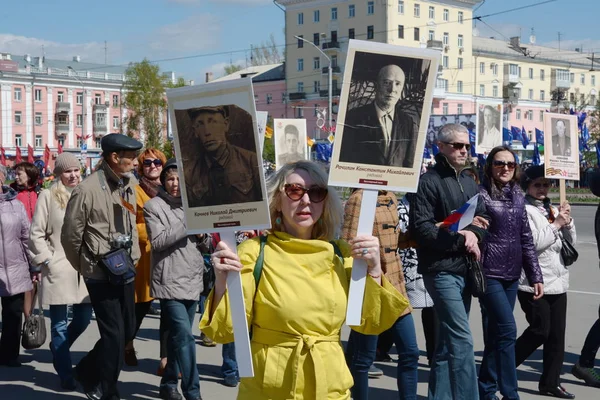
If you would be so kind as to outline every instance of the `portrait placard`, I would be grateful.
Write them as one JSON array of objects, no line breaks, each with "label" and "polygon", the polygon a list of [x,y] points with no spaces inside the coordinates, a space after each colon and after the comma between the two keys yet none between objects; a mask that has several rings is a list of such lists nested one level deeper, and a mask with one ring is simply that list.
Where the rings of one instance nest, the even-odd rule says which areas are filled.
[{"label": "portrait placard", "polygon": [[257,126],[259,137],[260,151],[262,156],[263,150],[265,136],[265,132],[268,118],[268,112],[264,111],[257,111],[256,114]]},{"label": "portrait placard", "polygon": [[377,190],[416,191],[418,183],[439,59],[439,52],[429,49],[420,49],[366,41],[350,40],[346,60],[329,180],[329,185]]},{"label": "portrait placard", "polygon": [[181,187],[187,229],[190,234],[205,233],[228,230],[263,229],[270,227],[270,220],[262,160],[260,156],[254,97],[250,78],[246,78],[167,90],[170,116],[174,122],[173,131],[179,168],[182,172]]},{"label": "portrait placard", "polygon": [[544,113],[544,152],[545,178],[572,180],[580,180],[580,165],[579,156],[577,116],[564,114],[552,113]]},{"label": "portrait placard", "polygon": [[306,159],[307,151],[307,142],[306,119],[274,119],[275,160],[277,169],[288,163],[292,163],[297,161]]},{"label": "portrait placard", "polygon": [[501,103],[479,101],[477,102],[476,137],[476,150],[478,154],[488,153],[495,147],[503,145],[502,124],[503,107]]}]

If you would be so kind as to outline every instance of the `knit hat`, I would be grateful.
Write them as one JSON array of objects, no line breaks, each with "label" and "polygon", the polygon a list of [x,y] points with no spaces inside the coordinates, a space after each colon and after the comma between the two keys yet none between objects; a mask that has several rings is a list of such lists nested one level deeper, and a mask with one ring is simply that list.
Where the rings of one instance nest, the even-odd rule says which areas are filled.
[{"label": "knit hat", "polygon": [[55,162],[53,173],[56,175],[60,175],[65,171],[72,168],[80,168],[81,164],[79,160],[76,156],[71,153],[67,152],[63,152],[56,157]]},{"label": "knit hat", "polygon": [[178,168],[177,163],[175,158],[172,158],[167,161],[162,170],[160,176],[160,181],[163,186],[164,186],[166,178],[166,175],[169,169],[176,169]]},{"label": "knit hat", "polygon": [[531,166],[524,171],[521,175],[520,184],[523,191],[527,192],[529,186],[532,181],[545,176],[544,170],[545,171],[544,165],[539,165]]}]

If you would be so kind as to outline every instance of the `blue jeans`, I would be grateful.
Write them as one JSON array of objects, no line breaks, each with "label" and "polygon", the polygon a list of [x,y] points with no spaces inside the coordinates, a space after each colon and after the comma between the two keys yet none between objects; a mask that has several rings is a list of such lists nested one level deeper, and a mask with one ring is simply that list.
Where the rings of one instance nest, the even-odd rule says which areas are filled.
[{"label": "blue jeans", "polygon": [[476,369],[474,357],[473,342],[468,318],[471,302],[471,294],[466,285],[466,281],[464,276],[446,272],[441,272],[434,274],[423,274],[425,287],[432,298],[439,323],[439,333],[437,346],[430,373],[428,399],[433,400],[459,399],[479,400]]},{"label": "blue jeans", "polygon": [[586,337],[582,351],[579,360],[580,365],[586,368],[594,368],[595,360],[598,351],[600,347],[600,307],[599,310],[599,319],[594,323]]},{"label": "blue jeans", "polygon": [[494,400],[497,389],[508,400],[514,400],[519,399],[515,355],[515,346],[517,334],[516,324],[513,313],[518,289],[518,280],[507,281],[487,278],[487,288],[485,293],[480,299],[482,314],[487,337],[479,373],[479,393],[482,400]]},{"label": "blue jeans", "polygon": [[71,324],[68,323],[68,305],[50,305],[51,333],[51,337],[50,348],[53,354],[53,363],[61,381],[72,379],[72,362],[70,352],[70,347],[85,330],[90,323],[92,315],[92,305],[89,303],[73,304],[73,314]]},{"label": "blue jeans", "polygon": [[[408,314],[399,318],[389,330],[396,347],[399,356],[397,370],[397,382],[398,392],[401,399],[411,400],[417,398],[418,368],[419,350],[417,342],[414,321],[412,314]],[[368,399],[368,371],[375,358],[378,335],[364,335],[351,330],[346,352],[348,364],[355,383],[351,391],[354,400],[361,400]]]},{"label": "blue jeans", "polygon": [[182,376],[181,381],[182,393],[185,399],[197,399],[200,395],[200,390],[199,377],[196,362],[196,352],[195,339],[192,333],[192,327],[197,305],[197,301],[193,300],[183,300],[161,299],[161,312],[166,312],[166,320],[169,333],[167,347],[167,355],[168,353],[167,365],[160,383],[161,387],[166,386],[171,386],[176,388],[178,380],[178,372],[181,372]]}]

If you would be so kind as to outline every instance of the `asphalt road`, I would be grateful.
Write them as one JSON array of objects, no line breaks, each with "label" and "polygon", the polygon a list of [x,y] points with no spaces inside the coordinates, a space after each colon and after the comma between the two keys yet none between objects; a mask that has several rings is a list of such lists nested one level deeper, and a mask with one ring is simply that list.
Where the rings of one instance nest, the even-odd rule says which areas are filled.
[{"label": "asphalt road", "polygon": [[[577,359],[587,332],[597,317],[600,300],[600,274],[594,227],[595,206],[574,206],[572,211],[576,224],[580,258],[571,268],[571,281],[569,293],[566,352],[562,380],[563,385],[579,399],[600,399],[600,389],[586,387],[570,374],[571,367]],[[0,367],[0,400],[52,400],[76,398],[86,398],[81,392],[67,392],[60,390],[58,378],[52,367],[51,355],[47,344],[40,349],[21,352],[22,367],[15,369]],[[154,399],[158,397],[158,386],[160,379],[155,373],[158,365],[159,347],[157,340],[159,317],[147,316],[135,344],[140,362],[137,368],[125,367],[120,378],[120,390],[122,399]],[[221,357],[220,348],[206,348],[197,346],[197,357],[201,383],[201,391],[204,399],[235,399],[238,390],[221,385],[220,370]],[[537,394],[537,385],[541,371],[541,351],[538,351],[518,369],[521,399],[541,399]],[[385,375],[381,378],[371,380],[371,397],[380,400],[398,399],[395,378],[396,373],[394,363],[377,363]],[[73,346],[72,358],[76,363],[94,344],[98,337],[96,322],[95,320]],[[471,315],[471,327],[473,332],[477,361],[481,357],[483,346],[480,312],[478,302],[474,299]],[[427,361],[422,351],[419,367],[419,398],[426,398],[428,373]],[[424,338],[420,322],[420,310],[415,310],[414,315],[420,348],[424,349]],[[528,326],[517,302],[515,312],[519,333]],[[344,339],[349,331],[344,329]],[[200,335],[196,328],[195,334]]]}]

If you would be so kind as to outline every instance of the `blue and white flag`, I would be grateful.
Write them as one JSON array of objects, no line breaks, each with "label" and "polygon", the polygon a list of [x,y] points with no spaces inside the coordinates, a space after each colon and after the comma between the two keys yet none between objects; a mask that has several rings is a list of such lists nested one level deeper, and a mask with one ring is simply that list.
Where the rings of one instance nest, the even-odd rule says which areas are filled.
[{"label": "blue and white flag", "polygon": [[538,145],[536,142],[534,145],[534,150],[533,154],[532,163],[534,165],[540,165],[541,161],[540,159],[540,155]]},{"label": "blue and white flag", "polygon": [[476,135],[475,131],[471,130],[469,130],[469,141],[471,145],[471,149],[470,152],[472,157],[476,157],[477,156],[476,147]]},{"label": "blue and white flag", "polygon": [[536,140],[537,144],[544,145],[544,132],[536,128],[535,127]]},{"label": "blue and white flag", "polygon": [[503,142],[507,142],[509,146],[512,146],[513,138],[512,132],[508,129],[507,128],[503,128]]},{"label": "blue and white flag", "polygon": [[524,127],[522,127],[521,134],[521,141],[524,148],[526,148],[530,142],[529,139],[527,132]]}]

